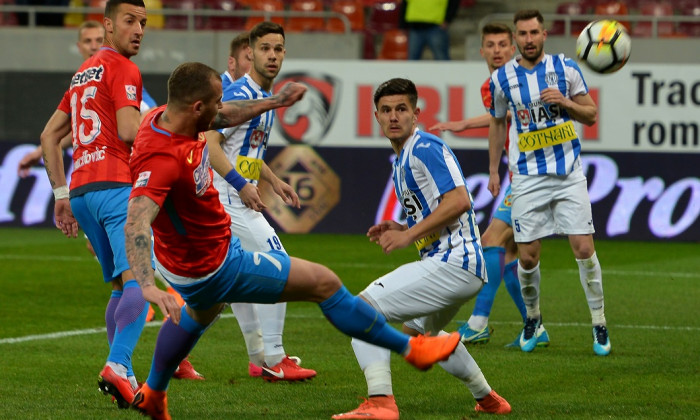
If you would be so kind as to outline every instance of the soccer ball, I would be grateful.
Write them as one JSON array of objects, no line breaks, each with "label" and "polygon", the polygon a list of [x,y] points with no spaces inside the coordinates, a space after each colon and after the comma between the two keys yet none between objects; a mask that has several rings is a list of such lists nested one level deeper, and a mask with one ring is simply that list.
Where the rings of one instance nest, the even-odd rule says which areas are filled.
[{"label": "soccer ball", "polygon": [[591,22],[583,29],[578,38],[576,44],[576,51],[577,57],[587,65],[593,71],[604,74],[614,72],[623,67],[628,60],[631,52],[631,39],[623,25],[616,21],[612,20],[600,20]]}]

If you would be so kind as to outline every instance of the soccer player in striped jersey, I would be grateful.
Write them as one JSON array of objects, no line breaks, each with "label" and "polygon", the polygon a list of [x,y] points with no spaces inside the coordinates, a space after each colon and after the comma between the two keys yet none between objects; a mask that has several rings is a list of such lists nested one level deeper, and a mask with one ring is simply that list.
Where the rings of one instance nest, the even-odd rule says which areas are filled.
[{"label": "soccer player in striped jersey", "polygon": [[[465,302],[476,295],[483,286],[486,270],[471,198],[460,166],[451,149],[438,137],[417,129],[417,120],[421,110],[417,106],[418,93],[412,80],[395,78],[382,83],[374,93],[375,115],[384,135],[389,139],[397,157],[393,164],[392,176],[396,195],[405,212],[407,223],[403,225],[389,219],[369,228],[367,236],[387,253],[415,244],[421,257],[420,261],[406,264],[371,283],[359,296],[392,322],[403,322],[404,331],[414,335],[421,334],[440,336],[448,333],[442,331]],[[332,419],[399,419],[399,411],[393,394],[389,351],[354,337],[352,346],[367,382],[369,398],[356,409],[345,413],[334,415]],[[510,413],[510,405],[490,387],[480,369],[465,347],[461,343],[453,355],[439,365],[465,384],[477,402],[475,411],[503,414]]]},{"label": "soccer player in striped jersey", "polygon": [[232,83],[245,75],[250,69],[252,64],[251,59],[251,53],[249,45],[249,32],[243,32],[238,35],[231,41],[229,51],[227,70],[221,74],[222,84],[222,88],[225,92]]},{"label": "soccer player in striped jersey", "polygon": [[[521,294],[520,285],[517,275],[517,246],[514,241],[511,218],[511,189],[509,184],[490,223],[481,237],[488,275],[488,280],[477,296],[472,314],[467,322],[458,328],[463,342],[476,344],[487,343],[490,339],[491,330],[488,324],[488,320],[494,300],[502,279],[521,316],[523,323],[526,323],[526,308]],[[489,23],[482,28],[482,40],[480,52],[488,67],[490,75],[513,57],[515,50],[511,29],[506,25],[499,23]],[[486,114],[459,121],[453,121],[435,124],[430,130],[447,130],[456,132],[476,128],[489,127],[491,115],[488,111],[491,107],[490,77],[481,86],[482,101],[486,109]],[[538,346],[549,346],[549,336],[541,323],[536,333]],[[515,341],[506,347],[519,347],[519,334]],[[508,146],[508,139],[506,139],[506,150]]]},{"label": "soccer player in striped jersey", "polygon": [[537,340],[536,332],[541,323],[540,302],[540,262],[541,239],[556,234],[567,235],[579,269],[579,275],[587,300],[592,319],[593,349],[596,355],[607,356],[611,349],[605,318],[601,268],[594,248],[592,210],[580,159],[581,141],[574,127],[574,120],[589,125],[595,124],[597,116],[597,106],[590,96],[581,71],[576,63],[563,55],[552,55],[544,53],[544,44],[547,36],[541,13],[536,10],[521,10],[514,15],[515,39],[520,55],[494,72],[491,77],[490,89],[493,99],[489,132],[489,189],[495,197],[499,194],[500,180],[498,171],[502,150],[506,141],[506,114],[510,110],[512,122],[509,135],[508,160],[512,178],[512,219],[515,239],[519,253],[518,275],[527,311],[527,319],[519,340],[521,349],[528,352],[535,348]]},{"label": "soccer player in striped jersey", "polygon": [[[237,118],[229,114],[223,127],[241,123],[266,110],[293,104],[302,97],[305,87],[297,83],[286,84],[277,95],[258,100],[222,102],[221,79],[215,70],[200,63],[184,63],[174,70],[168,81],[168,104],[149,114],[140,127],[131,158],[133,185],[125,228],[127,256],[145,297],[170,315],[159,331],[149,376],[134,398],[131,406],[155,419],[169,419],[166,391],[171,377],[180,360],[191,350],[211,323],[215,321],[227,302],[248,302],[307,301],[316,302],[328,320],[343,333],[395,351],[418,369],[425,370],[440,360],[446,360],[459,344],[459,333],[432,337],[411,337],[394,329],[382,316],[363,300],[349,293],[335,274],[325,266],[289,256],[281,250],[248,252],[242,249],[239,240],[231,233],[230,218],[219,199],[220,194],[213,186],[208,147],[203,135],[204,130],[222,127],[222,114],[237,110]],[[180,307],[172,296],[155,286],[151,264],[151,247],[156,263],[163,276],[183,295],[187,305]],[[283,371],[272,374],[283,376]],[[151,242],[151,229],[155,240]]]},{"label": "soccer player in striped jersey", "polygon": [[[257,185],[260,179],[267,181],[286,203],[298,208],[300,204],[296,192],[287,184],[274,175],[264,161],[268,141],[274,120],[274,111],[270,110],[235,127],[206,133],[209,144],[210,158],[215,174],[213,183],[220,194],[220,199],[231,218],[231,228],[233,235],[239,238],[243,249],[253,251],[285,250],[278,236],[261,212],[266,207],[261,200]],[[299,357],[286,355],[282,340],[287,303],[262,304],[232,303],[232,308],[243,334],[249,357],[249,375],[273,382],[306,380],[316,376],[316,371],[299,366]],[[249,39],[251,62],[247,63],[239,60],[236,70],[241,70],[243,75],[223,91],[223,101],[269,98],[274,80],[281,68],[285,55],[285,37],[283,27],[270,21],[260,23],[251,29]],[[239,185],[230,182],[233,175],[241,175],[245,181]]]}]

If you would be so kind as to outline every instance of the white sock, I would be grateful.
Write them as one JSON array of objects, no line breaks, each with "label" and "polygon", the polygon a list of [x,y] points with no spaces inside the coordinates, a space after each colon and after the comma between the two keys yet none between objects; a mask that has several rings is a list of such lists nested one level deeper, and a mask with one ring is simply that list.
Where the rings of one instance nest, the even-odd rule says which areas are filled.
[{"label": "white sock", "polygon": [[488,317],[481,315],[471,315],[468,321],[468,324],[469,328],[475,331],[480,331],[486,327],[488,323]]},{"label": "white sock", "polygon": [[281,362],[286,355],[282,340],[286,310],[286,302],[271,304],[254,304],[256,310],[262,332],[262,340],[265,358],[265,363],[269,366],[273,366]]},{"label": "white sock", "polygon": [[138,387],[138,382],[135,377],[135,376],[131,375],[133,376],[128,376],[127,378],[129,381],[131,385],[133,390],[136,390]]},{"label": "white sock", "polygon": [[579,269],[580,280],[587,299],[593,325],[606,325],[606,321],[604,313],[604,299],[602,283],[602,271],[595,251],[589,259],[576,259]]},{"label": "white sock", "polygon": [[[460,343],[453,354],[445,361],[439,362],[439,364],[443,369],[463,382],[471,392],[475,399],[481,399],[490,393],[491,389],[480,369],[464,345]],[[440,335],[448,333],[441,330]]]},{"label": "white sock", "polygon": [[123,378],[127,378],[127,367],[121,364],[109,361],[107,361],[105,365],[111,367],[114,372],[119,376]]},{"label": "white sock", "polygon": [[236,318],[243,335],[250,361],[259,366],[262,366],[264,350],[262,337],[262,333],[256,310],[253,304],[245,303],[232,303],[231,307]]},{"label": "white sock", "polygon": [[524,269],[519,260],[518,265],[518,276],[521,286],[521,291],[526,308],[528,318],[539,318],[540,316],[539,298],[540,290],[540,278],[539,261],[533,269],[529,270]]},{"label": "white sock", "polygon": [[353,338],[351,342],[354,351],[359,364],[365,375],[369,396],[376,395],[393,395],[391,377],[390,360],[391,352],[387,349]]}]

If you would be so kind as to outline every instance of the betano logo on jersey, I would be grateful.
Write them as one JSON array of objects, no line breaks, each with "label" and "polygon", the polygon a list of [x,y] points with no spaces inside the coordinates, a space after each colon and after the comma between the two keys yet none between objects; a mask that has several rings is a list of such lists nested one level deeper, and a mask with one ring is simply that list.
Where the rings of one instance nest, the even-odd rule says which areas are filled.
[{"label": "betano logo on jersey", "polygon": [[274,89],[276,94],[286,84],[290,82],[302,83],[306,86],[307,90],[302,100],[290,107],[277,109],[278,123],[285,140],[292,144],[318,144],[325,136],[332,125],[340,100],[342,84],[339,78],[326,74],[321,74],[309,72],[288,73],[278,80]]},{"label": "betano logo on jersey", "polygon": [[100,82],[102,80],[102,76],[104,72],[104,68],[101,64],[99,67],[90,67],[86,69],[81,72],[76,73],[71,80],[70,88],[84,85],[92,81]]}]

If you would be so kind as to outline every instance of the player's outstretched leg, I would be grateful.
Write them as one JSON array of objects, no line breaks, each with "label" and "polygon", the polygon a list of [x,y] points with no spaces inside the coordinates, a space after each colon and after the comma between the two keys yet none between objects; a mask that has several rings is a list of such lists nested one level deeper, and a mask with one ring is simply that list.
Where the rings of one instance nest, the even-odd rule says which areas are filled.
[{"label": "player's outstretched leg", "polygon": [[432,337],[421,336],[411,337],[398,331],[386,323],[386,318],[360,298],[349,293],[345,286],[341,286],[334,294],[319,304],[324,314],[331,323],[342,332],[350,336],[391,350],[404,356],[405,360],[420,370],[427,370],[435,363],[446,359],[452,354],[459,343],[459,333],[455,333]]}]

